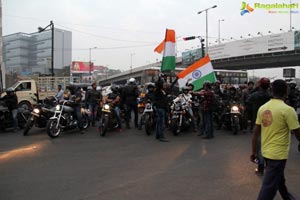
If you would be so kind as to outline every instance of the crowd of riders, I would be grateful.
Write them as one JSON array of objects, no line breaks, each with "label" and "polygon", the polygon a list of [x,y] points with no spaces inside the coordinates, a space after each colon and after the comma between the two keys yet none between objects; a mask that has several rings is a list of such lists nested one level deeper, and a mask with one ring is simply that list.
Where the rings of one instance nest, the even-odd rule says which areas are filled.
[{"label": "crowd of riders", "polygon": [[[191,120],[191,130],[201,135],[206,139],[210,139],[214,137],[214,128],[220,129],[224,127],[223,113],[230,103],[234,102],[239,104],[242,115],[240,130],[243,131],[252,130],[255,123],[256,114],[259,107],[271,98],[270,87],[271,87],[270,80],[264,77],[255,83],[251,81],[242,85],[231,85],[222,83],[218,80],[212,84],[208,81],[204,82],[202,90],[194,91],[194,86],[188,80],[184,87],[179,88],[177,82],[177,77],[173,81],[168,77],[161,73],[157,81],[148,83],[144,86],[140,86],[134,78],[130,78],[125,85],[112,85],[110,88],[111,92],[104,96],[101,87],[94,83],[84,91],[81,87],[71,86],[64,91],[61,86],[58,86],[57,98],[61,101],[68,99],[73,95],[75,99],[73,106],[75,111],[74,115],[78,118],[78,127],[81,133],[85,133],[82,124],[81,107],[84,106],[89,110],[89,125],[93,127],[98,127],[98,122],[101,117],[101,111],[104,104],[109,103],[113,106],[113,110],[118,122],[116,129],[121,133],[123,129],[122,122],[125,122],[125,129],[136,128],[141,128],[139,120],[138,100],[144,102],[148,101],[152,103],[154,110],[154,115],[156,124],[153,129],[156,134],[156,138],[161,141],[168,141],[165,137],[164,131],[169,128],[171,105],[177,102],[187,105],[187,112]],[[11,112],[14,119],[14,131],[18,128],[16,117],[17,108],[16,105],[17,100],[14,91],[7,90],[7,95],[2,98]],[[288,96],[286,103],[297,109],[300,95],[300,93],[295,82],[290,80]],[[140,99],[141,93],[146,93]]]}]

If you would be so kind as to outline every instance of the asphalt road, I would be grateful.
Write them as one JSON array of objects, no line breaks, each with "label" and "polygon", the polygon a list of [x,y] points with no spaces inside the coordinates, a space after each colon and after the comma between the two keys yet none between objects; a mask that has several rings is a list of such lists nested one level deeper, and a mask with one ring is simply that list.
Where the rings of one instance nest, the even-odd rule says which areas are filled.
[{"label": "asphalt road", "polygon": [[[114,200],[217,200],[221,199],[228,200],[251,200],[256,199],[263,178],[254,174],[255,165],[249,161],[249,155],[251,151],[251,133],[240,133],[235,136],[228,131],[216,131],[214,140],[204,140],[195,133],[188,132],[176,137],[167,131],[166,135],[170,142],[161,142],[155,139],[154,135],[148,136],[142,131],[135,129],[125,130],[121,133],[110,131],[106,137],[100,137],[95,128],[91,128],[83,135],[75,131],[62,134],[59,138],[51,139],[46,135],[45,130],[35,128],[25,138],[20,131],[16,133],[0,133],[0,200]],[[297,152],[297,140],[293,137],[290,154],[285,173],[289,190],[300,197],[299,185],[300,181],[300,152]],[[278,193],[276,199],[281,199]]]}]

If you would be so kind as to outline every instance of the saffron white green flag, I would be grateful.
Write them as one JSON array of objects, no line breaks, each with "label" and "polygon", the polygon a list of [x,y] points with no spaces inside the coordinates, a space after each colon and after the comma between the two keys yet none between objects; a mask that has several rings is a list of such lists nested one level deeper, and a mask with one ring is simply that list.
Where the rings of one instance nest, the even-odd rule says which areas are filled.
[{"label": "saffron white green flag", "polygon": [[[175,54],[176,56],[175,47],[176,42],[175,35],[175,31],[170,29],[166,29],[166,33],[164,43],[163,58],[162,60],[161,71],[172,70],[174,70],[176,65],[176,61]],[[160,43],[159,47],[161,45]]]},{"label": "saffron white green flag", "polygon": [[202,88],[203,88],[203,84],[205,81],[209,81],[210,83],[214,83],[216,80],[215,74],[210,59],[208,55],[205,56],[205,57],[199,60],[184,70],[177,74],[178,78],[179,87],[181,88],[185,86],[187,82],[188,81],[194,85],[194,91],[198,90]]}]

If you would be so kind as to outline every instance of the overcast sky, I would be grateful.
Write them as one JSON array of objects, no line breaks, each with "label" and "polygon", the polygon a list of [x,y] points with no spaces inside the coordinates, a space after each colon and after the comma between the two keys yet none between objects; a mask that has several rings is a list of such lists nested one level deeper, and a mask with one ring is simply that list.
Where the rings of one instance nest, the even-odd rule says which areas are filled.
[{"label": "overcast sky", "polygon": [[[248,34],[255,35],[259,32],[267,35],[269,30],[273,33],[279,33],[281,29],[288,32],[290,25],[290,14],[269,14],[266,10],[256,9],[252,13],[241,16],[240,11],[242,4],[242,0],[119,0],[50,0],[2,0],[3,18],[3,35],[19,32],[31,33],[36,31],[39,26],[46,27],[52,19],[55,27],[72,31],[73,43],[72,56],[74,60],[89,61],[89,48],[98,47],[92,50],[92,61],[97,65],[103,65],[111,68],[125,70],[129,69],[132,61],[133,68],[161,60],[162,56],[152,51],[163,40],[166,28],[175,29],[177,38],[177,56],[181,56],[182,51],[199,47],[199,40],[189,41],[183,41],[181,37],[192,36],[205,36],[205,13],[198,15],[197,12],[215,5],[218,7],[208,11],[209,42],[214,44],[218,37],[218,20],[222,19],[220,33],[225,42],[232,38],[249,37]],[[251,5],[258,3],[289,3],[291,0],[246,0]],[[292,15],[292,26],[299,31],[300,27],[300,7],[297,13]],[[276,77],[281,75],[283,70],[276,70]],[[292,0],[292,3],[300,3],[300,0]]]}]

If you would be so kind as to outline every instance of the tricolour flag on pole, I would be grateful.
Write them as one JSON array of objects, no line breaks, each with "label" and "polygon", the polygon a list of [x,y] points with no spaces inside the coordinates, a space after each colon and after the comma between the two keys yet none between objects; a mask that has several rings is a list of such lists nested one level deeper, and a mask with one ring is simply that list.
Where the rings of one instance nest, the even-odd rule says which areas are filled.
[{"label": "tricolour flag on pole", "polygon": [[154,50],[154,51],[158,53],[162,53],[164,49],[165,41],[164,39]]},{"label": "tricolour flag on pole", "polygon": [[210,83],[214,83],[216,80],[215,74],[210,59],[208,55],[205,56],[205,57],[199,60],[184,70],[177,74],[178,78],[179,88],[184,87],[188,81],[194,85],[194,91],[198,90],[202,88],[203,88],[203,83],[206,81],[210,81]]},{"label": "tricolour flag on pole", "polygon": [[162,63],[161,67],[161,71],[172,70],[174,70],[176,65],[176,61],[175,54],[176,56],[175,49],[176,40],[175,37],[175,31],[170,29],[166,29],[166,34],[164,42],[164,49]]}]

